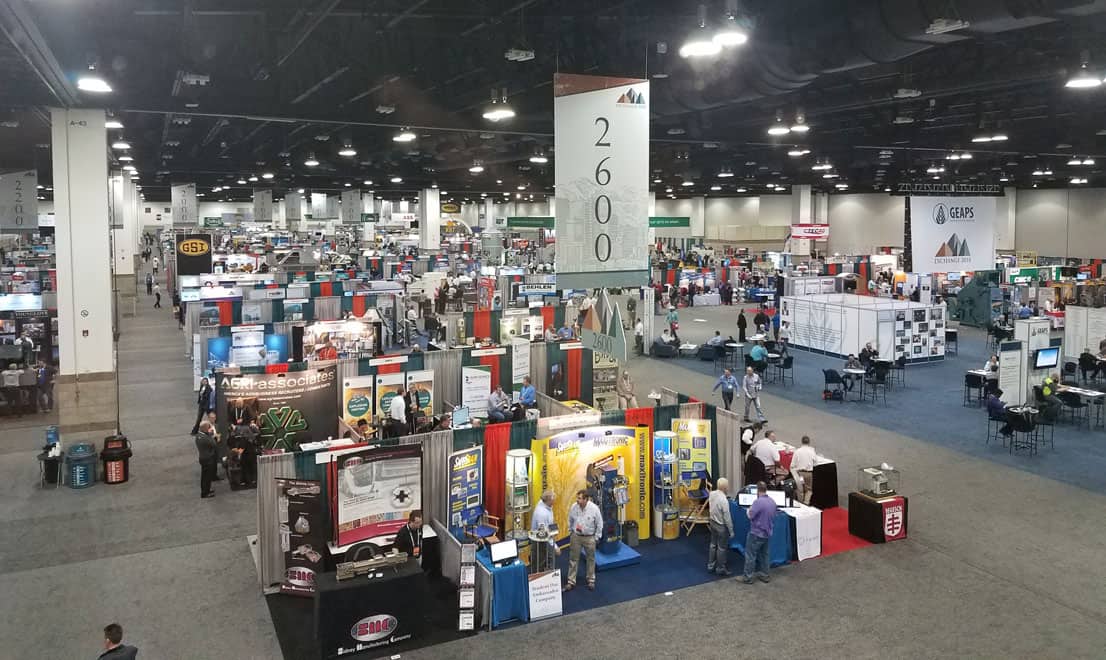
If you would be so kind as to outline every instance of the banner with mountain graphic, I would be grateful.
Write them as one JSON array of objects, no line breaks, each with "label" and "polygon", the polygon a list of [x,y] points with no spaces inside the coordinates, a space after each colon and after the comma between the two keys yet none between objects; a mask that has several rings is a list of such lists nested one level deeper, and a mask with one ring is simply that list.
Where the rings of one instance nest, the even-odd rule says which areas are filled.
[{"label": "banner with mountain graphic", "polygon": [[994,268],[994,249],[997,208],[997,197],[921,197],[915,196],[910,198],[913,268],[914,272],[925,273],[960,271],[989,270]]}]

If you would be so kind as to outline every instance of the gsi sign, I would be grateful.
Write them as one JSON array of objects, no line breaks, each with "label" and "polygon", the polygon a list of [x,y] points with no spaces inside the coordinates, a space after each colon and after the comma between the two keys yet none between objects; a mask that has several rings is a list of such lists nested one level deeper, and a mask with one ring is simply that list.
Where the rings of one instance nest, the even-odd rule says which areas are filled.
[{"label": "gsi sign", "polygon": [[354,640],[362,642],[370,642],[385,638],[392,634],[398,625],[398,621],[394,616],[381,614],[363,618],[353,625],[350,631],[350,635]]},{"label": "gsi sign", "polygon": [[796,238],[816,240],[824,240],[828,238],[830,226],[829,224],[797,224],[790,227],[792,238]]},{"label": "gsi sign", "polygon": [[178,246],[178,250],[182,255],[191,256],[200,256],[208,253],[210,249],[209,243],[203,239],[192,238],[181,241]]}]

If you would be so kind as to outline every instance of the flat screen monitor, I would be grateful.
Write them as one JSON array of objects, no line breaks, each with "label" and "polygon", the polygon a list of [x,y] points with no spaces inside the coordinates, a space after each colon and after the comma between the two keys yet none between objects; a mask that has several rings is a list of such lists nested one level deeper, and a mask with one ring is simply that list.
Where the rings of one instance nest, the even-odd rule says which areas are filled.
[{"label": "flat screen monitor", "polygon": [[516,559],[518,555],[517,543],[515,539],[509,539],[498,543],[494,543],[490,545],[490,553],[492,562],[496,564],[501,564]]},{"label": "flat screen monitor", "polygon": [[768,490],[766,494],[771,498],[776,505],[781,507],[786,505],[786,495],[785,491],[779,490]]},{"label": "flat screen monitor", "polygon": [[961,272],[947,272],[947,281],[958,281],[961,277]]},{"label": "flat screen monitor", "polygon": [[1035,360],[1034,369],[1040,369],[1055,368],[1058,364],[1060,347],[1051,347],[1038,350],[1035,355]]},{"label": "flat screen monitor", "polygon": [[1088,280],[1090,275],[1090,273],[1086,272],[1079,272],[1076,277],[1077,277],[1077,280]]},{"label": "flat screen monitor", "polygon": [[755,502],[757,497],[756,493],[738,493],[738,502],[739,506],[751,506]]},{"label": "flat screen monitor", "polygon": [[455,428],[471,424],[471,418],[470,409],[465,406],[460,406],[453,410],[451,418],[451,426]]}]

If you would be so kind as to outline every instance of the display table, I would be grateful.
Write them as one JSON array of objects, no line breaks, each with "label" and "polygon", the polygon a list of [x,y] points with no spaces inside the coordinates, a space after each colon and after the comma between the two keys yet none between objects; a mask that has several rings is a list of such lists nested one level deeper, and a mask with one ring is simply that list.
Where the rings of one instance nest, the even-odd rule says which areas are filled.
[{"label": "display table", "polygon": [[[422,540],[422,567],[430,574],[436,576],[441,575],[441,555],[440,542],[434,529],[428,524],[424,524]],[[336,564],[344,561],[345,552],[354,544],[339,546],[331,541],[326,544],[329,552],[325,568],[329,571],[336,570]],[[379,554],[386,552],[394,545],[395,537],[394,533],[370,538],[365,541],[373,545]]]},{"label": "display table", "polygon": [[864,539],[872,543],[879,543],[906,538],[908,526],[908,498],[900,495],[877,498],[858,492],[850,492],[848,500],[848,528],[851,535]]},{"label": "display table", "polygon": [[416,562],[409,561],[404,566],[380,569],[381,577],[369,578],[362,576],[338,582],[335,573],[321,573],[316,578],[314,620],[315,638],[322,659],[340,658],[361,651],[372,651],[371,657],[396,653],[424,645],[422,638],[431,634],[433,627],[426,611],[435,600],[427,578]]},{"label": "display table", "polygon": [[697,294],[693,296],[693,306],[716,306],[721,305],[721,298],[719,294],[715,292],[705,294]]},{"label": "display table", "polygon": [[529,622],[529,603],[527,567],[520,560],[503,567],[495,567],[492,563],[489,550],[485,548],[477,552],[477,560],[491,575],[492,585],[491,627],[494,628],[508,621],[514,620]]},{"label": "display table", "polygon": [[[783,510],[779,510],[773,522],[773,534],[769,548],[769,557],[770,565],[774,567],[784,565],[790,562],[794,546],[791,528],[791,520]],[[735,534],[730,543],[730,548],[736,550],[744,555],[745,542],[750,528],[750,523],[745,508],[738,505],[735,501],[731,500],[730,505],[731,514],[733,521]]]}]

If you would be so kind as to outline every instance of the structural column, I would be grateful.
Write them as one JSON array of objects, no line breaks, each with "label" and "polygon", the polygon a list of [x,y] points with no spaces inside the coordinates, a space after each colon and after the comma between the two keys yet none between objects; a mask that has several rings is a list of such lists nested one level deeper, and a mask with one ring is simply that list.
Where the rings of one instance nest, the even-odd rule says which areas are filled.
[{"label": "structural column", "polygon": [[109,191],[105,113],[101,110],[79,110],[51,109],[52,159],[55,195],[60,370],[54,392],[61,431],[67,433],[111,431],[115,429],[117,409],[111,270]]},{"label": "structural column", "polygon": [[420,192],[419,201],[419,247],[423,250],[438,250],[440,246],[440,238],[441,214],[439,189],[425,189]]},{"label": "structural column", "polygon": [[109,181],[110,197],[111,228],[114,275],[114,285],[119,294],[119,311],[121,315],[133,316],[135,305],[135,298],[137,293],[134,254],[131,235],[132,227],[128,226],[128,200],[127,189],[130,185],[129,175],[117,170],[111,172]]}]

